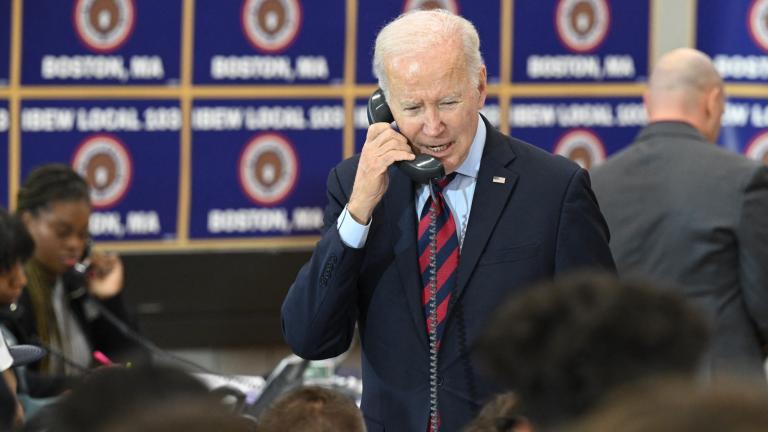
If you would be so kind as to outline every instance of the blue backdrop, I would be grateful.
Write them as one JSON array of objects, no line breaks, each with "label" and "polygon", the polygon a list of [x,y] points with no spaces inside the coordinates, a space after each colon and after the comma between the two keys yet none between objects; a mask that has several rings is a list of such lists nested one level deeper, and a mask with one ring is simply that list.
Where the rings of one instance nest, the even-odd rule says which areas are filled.
[{"label": "blue backdrop", "polygon": [[[629,144],[645,121],[638,82],[647,78],[653,26],[650,1],[588,0],[494,0],[481,2],[465,0],[331,0],[327,1],[265,0],[109,0],[0,0],[0,168],[0,205],[13,205],[15,188],[34,166],[52,161],[72,164],[92,181],[95,209],[91,227],[97,239],[110,241],[116,249],[198,248],[312,246],[321,225],[327,173],[336,163],[362,149],[367,126],[365,99],[376,88],[371,66],[374,37],[385,23],[412,8],[438,5],[468,17],[478,29],[490,84],[484,113],[495,126],[548,151],[564,154],[589,168]],[[728,82],[743,85],[729,101],[720,143],[730,149],[764,160],[768,147],[765,81],[768,77],[768,0],[730,2],[699,0],[696,13],[696,45],[712,56]],[[20,23],[11,22],[15,7],[22,7]],[[17,61],[11,53],[15,41],[21,50]]]}]

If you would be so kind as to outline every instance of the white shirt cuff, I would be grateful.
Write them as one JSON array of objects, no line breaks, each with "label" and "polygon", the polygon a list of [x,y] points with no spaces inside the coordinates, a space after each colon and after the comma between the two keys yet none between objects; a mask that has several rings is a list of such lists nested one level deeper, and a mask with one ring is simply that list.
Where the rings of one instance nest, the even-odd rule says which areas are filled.
[{"label": "white shirt cuff", "polygon": [[13,359],[6,344],[5,339],[0,332],[0,371],[4,371],[12,366],[13,362]]},{"label": "white shirt cuff", "polygon": [[346,246],[357,249],[363,248],[366,242],[372,218],[369,220],[367,225],[360,224],[350,215],[346,205],[343,211],[337,220],[337,227],[341,240]]}]

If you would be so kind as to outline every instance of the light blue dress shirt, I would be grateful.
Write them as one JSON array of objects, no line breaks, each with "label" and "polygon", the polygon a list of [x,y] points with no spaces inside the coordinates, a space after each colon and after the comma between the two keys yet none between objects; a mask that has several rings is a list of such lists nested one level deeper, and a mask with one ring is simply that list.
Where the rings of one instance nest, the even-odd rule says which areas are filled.
[{"label": "light blue dress shirt", "polygon": [[[444,188],[443,195],[455,220],[460,247],[462,245],[466,229],[468,225],[470,212],[487,133],[483,120],[479,117],[478,126],[469,153],[463,163],[456,169],[457,175],[451,183]],[[336,222],[340,237],[344,244],[350,247],[359,249],[365,245],[371,221],[366,225],[359,224],[349,215],[346,205]],[[421,210],[424,206],[429,196],[429,189],[425,183],[417,187],[415,200],[416,220],[420,218]]]}]

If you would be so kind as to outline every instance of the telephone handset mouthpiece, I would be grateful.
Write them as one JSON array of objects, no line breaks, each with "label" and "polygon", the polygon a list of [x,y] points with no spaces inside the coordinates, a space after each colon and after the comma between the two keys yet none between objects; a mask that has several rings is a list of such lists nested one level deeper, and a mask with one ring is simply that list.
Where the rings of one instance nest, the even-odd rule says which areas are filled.
[{"label": "telephone handset mouthpiece", "polygon": [[445,177],[444,167],[438,159],[428,155],[422,154],[418,154],[414,160],[410,161],[400,161],[395,164],[416,183],[428,183],[432,180],[438,180]]}]

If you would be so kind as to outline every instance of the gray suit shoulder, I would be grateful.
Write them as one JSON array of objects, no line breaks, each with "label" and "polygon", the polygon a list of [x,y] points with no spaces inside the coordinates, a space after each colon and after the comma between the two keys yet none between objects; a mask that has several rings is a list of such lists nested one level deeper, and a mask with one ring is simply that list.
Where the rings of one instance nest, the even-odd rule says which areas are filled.
[{"label": "gray suit shoulder", "polygon": [[591,169],[591,175],[596,179],[605,175],[609,176],[613,175],[626,174],[627,167],[634,167],[654,161],[659,162],[660,158],[665,159],[674,164],[681,174],[687,171],[706,171],[716,175],[720,173],[727,173],[733,175],[748,176],[764,166],[761,162],[753,160],[743,155],[702,140],[678,139],[672,138],[665,141],[641,141],[635,142],[611,156],[606,162]]},{"label": "gray suit shoulder", "polygon": [[755,169],[763,165],[761,162],[751,159],[744,155],[724,148],[720,146],[705,142],[695,144],[701,145],[700,153],[709,155],[711,157],[716,158],[723,163],[732,164],[741,168],[748,168]]},{"label": "gray suit shoulder", "polygon": [[[694,143],[696,151],[691,153],[691,165],[698,166],[703,170],[707,170],[714,177],[718,177],[724,180],[728,178],[733,179],[735,184],[739,184],[743,187],[752,179],[759,170],[764,170],[765,166],[762,162],[751,159],[743,155],[710,143]],[[736,183],[736,179],[740,179],[740,181]]]}]

